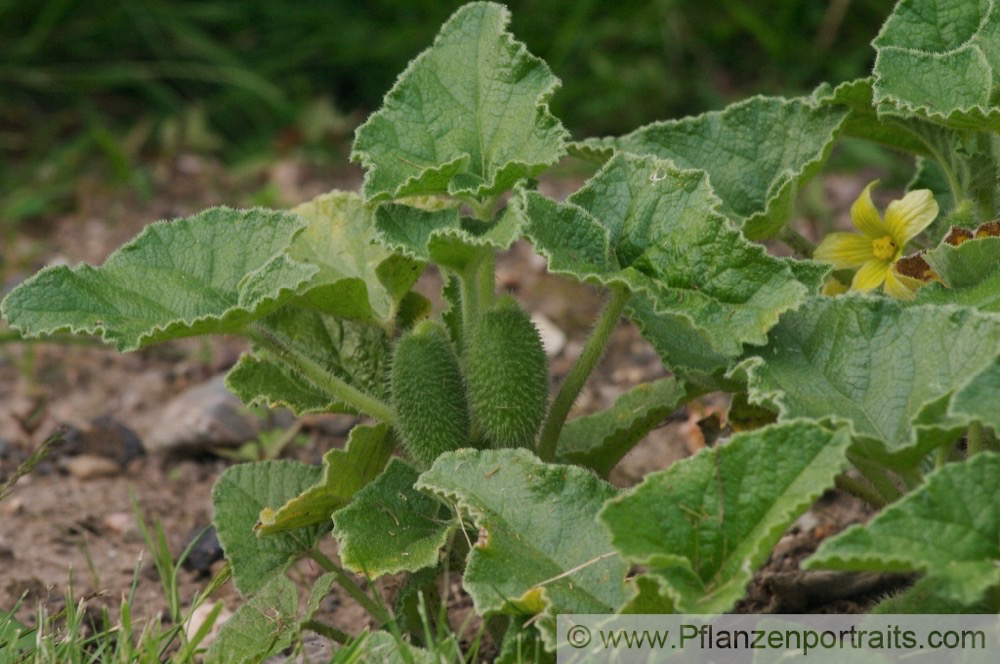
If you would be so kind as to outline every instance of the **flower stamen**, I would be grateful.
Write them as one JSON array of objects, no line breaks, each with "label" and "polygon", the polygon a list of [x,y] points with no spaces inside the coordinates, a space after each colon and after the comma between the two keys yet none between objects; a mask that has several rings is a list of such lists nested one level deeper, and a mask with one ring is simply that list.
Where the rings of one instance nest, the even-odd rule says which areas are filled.
[{"label": "flower stamen", "polygon": [[877,258],[883,260],[890,260],[895,257],[898,248],[892,236],[888,235],[872,240],[873,255]]}]

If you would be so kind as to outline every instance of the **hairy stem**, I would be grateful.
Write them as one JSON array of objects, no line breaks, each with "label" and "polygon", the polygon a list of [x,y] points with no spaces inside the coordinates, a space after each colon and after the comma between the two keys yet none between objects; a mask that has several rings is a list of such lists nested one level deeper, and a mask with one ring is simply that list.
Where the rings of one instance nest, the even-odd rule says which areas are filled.
[{"label": "hairy stem", "polygon": [[257,346],[279,363],[287,364],[300,373],[318,388],[336,400],[340,401],[382,422],[392,425],[396,424],[396,415],[392,408],[380,400],[350,385],[329,371],[316,361],[286,344],[269,332],[257,328],[250,331],[248,335]]},{"label": "hairy stem", "polygon": [[844,474],[835,477],[836,486],[862,500],[876,508],[884,507],[887,503],[885,499],[876,491],[866,484]]},{"label": "hairy stem", "polygon": [[849,454],[848,458],[855,467],[884,499],[890,503],[902,497],[902,493],[880,464],[866,457],[855,454]]},{"label": "hairy stem", "polygon": [[477,267],[478,297],[479,303],[482,308],[488,308],[493,305],[495,298],[495,288],[496,279],[495,275],[496,267],[496,257],[494,252],[491,248],[483,258]]},{"label": "hairy stem", "polygon": [[898,471],[899,476],[903,480],[908,492],[920,486],[923,481],[923,474],[918,466],[904,471]]},{"label": "hairy stem", "polygon": [[925,146],[932,157],[940,166],[947,180],[955,202],[958,203],[966,198],[964,187],[962,187],[952,168],[950,163],[946,160],[944,154],[934,143],[921,133],[915,130],[904,122],[900,121],[893,121],[890,124],[907,133],[915,138]]},{"label": "hairy stem", "polygon": [[611,295],[587,341],[579,358],[565,378],[551,405],[543,426],[538,447],[539,457],[544,461],[552,461],[555,457],[558,439],[566,419],[575,401],[590,375],[603,356],[607,345],[631,293],[626,287],[619,285],[612,287]]},{"label": "hairy stem", "polygon": [[303,623],[302,627],[317,633],[342,645],[348,643],[352,638],[344,632],[324,623],[314,620],[308,620]]},{"label": "hairy stem", "polygon": [[970,457],[984,450],[984,434],[983,425],[979,422],[973,422],[968,427],[966,435],[967,443],[966,448],[967,456]]},{"label": "hairy stem", "polygon": [[793,228],[786,226],[777,238],[798,254],[805,258],[811,258],[817,246]]},{"label": "hairy stem", "polygon": [[353,579],[350,574],[331,560],[317,549],[313,549],[306,555],[327,572],[334,572],[337,581],[351,597],[357,601],[378,623],[383,624],[390,622],[390,617],[385,609],[369,596]]},{"label": "hairy stem", "polygon": [[460,284],[461,307],[462,311],[462,337],[467,345],[472,337],[476,321],[479,315],[480,307],[479,271],[477,266],[458,273]]}]

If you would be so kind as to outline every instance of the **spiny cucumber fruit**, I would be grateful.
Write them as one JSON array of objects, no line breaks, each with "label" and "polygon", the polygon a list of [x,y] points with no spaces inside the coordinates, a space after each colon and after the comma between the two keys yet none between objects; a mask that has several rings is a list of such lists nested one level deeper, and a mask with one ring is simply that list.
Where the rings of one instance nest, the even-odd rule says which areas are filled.
[{"label": "spiny cucumber fruit", "polygon": [[538,331],[528,316],[512,297],[506,296],[500,300],[494,308],[482,314],[467,342],[465,358],[466,377],[470,403],[474,417],[486,439],[496,447],[518,447],[531,445],[544,417],[548,399],[548,377],[547,360]]},{"label": "spiny cucumber fruit", "polygon": [[428,468],[441,453],[470,446],[471,424],[463,379],[455,351],[443,326],[434,322],[426,320],[419,323],[396,343],[391,372],[391,390],[397,416],[397,426],[407,453],[417,463]]}]

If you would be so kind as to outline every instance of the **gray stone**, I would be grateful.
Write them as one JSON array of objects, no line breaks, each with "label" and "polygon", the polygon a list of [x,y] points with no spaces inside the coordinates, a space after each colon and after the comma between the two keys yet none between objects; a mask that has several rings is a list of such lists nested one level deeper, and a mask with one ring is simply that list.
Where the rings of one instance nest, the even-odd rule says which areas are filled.
[{"label": "gray stone", "polygon": [[188,389],[166,404],[152,421],[154,423],[144,441],[147,451],[163,454],[196,454],[214,447],[235,447],[253,438],[258,434],[260,425],[259,419],[247,411],[240,401],[225,389],[224,376],[220,375],[206,382]]}]

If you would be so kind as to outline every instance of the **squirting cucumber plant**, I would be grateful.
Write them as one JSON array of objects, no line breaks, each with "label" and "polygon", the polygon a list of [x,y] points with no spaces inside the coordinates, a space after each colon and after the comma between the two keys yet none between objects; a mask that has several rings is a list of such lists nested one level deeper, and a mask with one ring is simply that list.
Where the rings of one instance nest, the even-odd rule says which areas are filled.
[{"label": "squirting cucumber plant", "polygon": [[[392,630],[373,634],[368,644],[423,662],[419,630],[366,593],[349,573],[410,575],[397,606],[409,605],[457,555],[464,566],[462,585],[501,643],[500,662],[534,643],[541,658],[552,658],[557,613],[724,612],[733,608],[783,532],[825,491],[838,485],[882,509],[879,516],[824,541],[805,568],[914,572],[922,611],[1000,608],[1000,233],[995,222],[1000,188],[1000,2],[901,0],[875,40],[873,75],[794,98],[755,96],[717,112],[644,126],[625,136],[573,141],[546,104],[560,82],[507,31],[508,11],[496,3],[463,5],[403,72],[378,111],[357,130],[351,158],[366,169],[361,193],[333,192],[287,212],[215,208],[189,218],[152,224],[99,267],[48,267],[10,293],[1,306],[8,324],[26,336],[72,333],[97,335],[123,352],[194,334],[240,334],[252,344],[226,381],[244,402],[286,406],[297,413],[351,412],[372,420],[355,426],[344,449],[327,452],[322,468],[284,460],[238,465],[222,474],[214,492],[215,522],[239,591],[247,598],[207,655],[208,661],[256,661],[287,646],[335,582]],[[545,356],[526,312],[495,288],[495,256],[523,237],[547,260],[549,272],[606,291],[606,302],[576,363],[549,398]],[[816,247],[788,225],[797,195],[844,137],[865,140],[915,157],[909,192],[880,213],[867,187],[850,211],[859,233],[831,234]],[[749,428],[622,491],[604,479],[629,450],[676,408],[712,390],[733,394],[733,408],[756,409]],[[606,411],[570,420],[572,407],[623,316],[635,323],[672,375],[630,390]],[[595,175],[563,202],[538,193],[535,179],[566,156],[594,163]],[[301,612],[288,566],[307,555],[327,568]],[[428,264],[442,270],[447,308],[438,321],[413,285]],[[333,529],[343,568],[325,559],[315,547]],[[773,256],[762,242],[784,242],[795,256]],[[262,611],[282,619],[260,625]],[[914,606],[903,593],[892,606]]]}]

